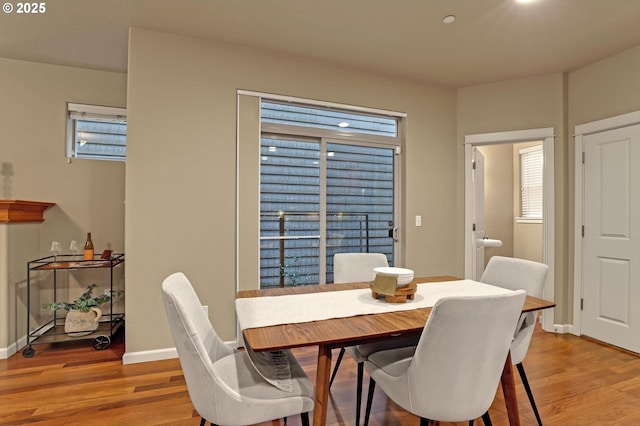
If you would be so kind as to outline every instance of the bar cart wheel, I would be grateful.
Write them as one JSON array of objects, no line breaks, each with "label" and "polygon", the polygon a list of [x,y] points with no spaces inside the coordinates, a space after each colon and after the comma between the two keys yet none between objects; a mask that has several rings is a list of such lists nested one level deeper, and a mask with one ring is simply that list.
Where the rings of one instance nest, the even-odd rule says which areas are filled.
[{"label": "bar cart wheel", "polygon": [[24,349],[22,353],[23,357],[28,358],[34,357],[35,351],[31,346],[28,346],[28,347]]},{"label": "bar cart wheel", "polygon": [[109,336],[102,335],[95,338],[93,342],[93,346],[95,350],[103,350],[109,347],[111,343],[111,340]]}]

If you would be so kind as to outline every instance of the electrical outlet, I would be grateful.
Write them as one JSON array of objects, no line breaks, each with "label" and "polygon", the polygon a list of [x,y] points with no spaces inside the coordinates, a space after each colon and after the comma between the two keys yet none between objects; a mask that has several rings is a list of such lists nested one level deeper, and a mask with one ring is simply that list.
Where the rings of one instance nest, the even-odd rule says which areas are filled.
[{"label": "electrical outlet", "polygon": [[203,305],[202,307],[206,315],[208,316],[208,305]]},{"label": "electrical outlet", "polygon": [[415,216],[415,226],[418,227],[422,226],[422,219],[420,215],[416,215],[418,216]]}]

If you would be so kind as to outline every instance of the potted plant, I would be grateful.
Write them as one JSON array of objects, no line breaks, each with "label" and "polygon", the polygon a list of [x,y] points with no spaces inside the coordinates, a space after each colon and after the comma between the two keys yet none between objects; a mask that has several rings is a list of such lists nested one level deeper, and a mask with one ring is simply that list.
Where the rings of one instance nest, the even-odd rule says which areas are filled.
[{"label": "potted plant", "polygon": [[[86,291],[72,303],[66,302],[56,302],[49,304],[43,304],[43,308],[53,311],[60,309],[64,309],[68,311],[65,321],[65,333],[74,336],[81,336],[89,334],[97,329],[99,325],[99,320],[102,315],[102,312],[99,306],[111,300],[111,295],[106,294],[96,297],[92,297],[93,289],[97,287],[96,283],[88,286]],[[118,294],[122,293],[119,290]],[[112,294],[116,292],[111,291]]]}]

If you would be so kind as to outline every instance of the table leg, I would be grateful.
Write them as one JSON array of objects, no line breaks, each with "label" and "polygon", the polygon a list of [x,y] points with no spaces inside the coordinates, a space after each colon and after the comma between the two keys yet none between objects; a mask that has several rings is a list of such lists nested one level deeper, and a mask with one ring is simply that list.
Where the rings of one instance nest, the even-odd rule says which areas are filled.
[{"label": "table leg", "polygon": [[326,424],[330,377],[332,356],[331,348],[327,345],[319,345],[318,352],[318,356],[316,374],[316,392],[313,417],[313,426],[323,426]]},{"label": "table leg", "polygon": [[505,363],[501,378],[501,383],[507,411],[510,426],[520,426],[520,422],[514,376],[513,371],[510,351],[505,362]]}]

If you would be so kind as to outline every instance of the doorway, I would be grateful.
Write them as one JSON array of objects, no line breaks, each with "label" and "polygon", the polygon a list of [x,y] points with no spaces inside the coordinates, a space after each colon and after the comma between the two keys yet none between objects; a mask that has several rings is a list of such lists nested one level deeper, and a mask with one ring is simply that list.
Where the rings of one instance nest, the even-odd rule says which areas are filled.
[{"label": "doorway", "polygon": [[576,126],[576,200],[575,211],[576,239],[575,243],[574,324],[577,332],[640,354],[640,342],[637,338],[640,328],[640,283],[640,268],[637,263],[640,258],[640,239],[634,229],[640,228],[640,197],[636,189],[640,179],[640,173],[635,165],[640,158],[640,112]]},{"label": "doorway", "polygon": [[[502,254],[501,239],[478,228],[477,219],[478,210],[484,211],[484,207],[480,208],[488,202],[484,197],[477,193],[476,182],[481,181],[488,184],[476,174],[477,166],[474,162],[478,157],[478,151],[488,147],[496,147],[503,146],[513,155],[513,145],[517,143],[536,141],[542,141],[543,173],[542,234],[542,251],[540,260],[549,266],[549,272],[543,293],[545,299],[554,300],[554,192],[553,183],[554,179],[553,166],[554,162],[553,149],[553,128],[543,128],[517,131],[470,135],[465,136],[465,278],[479,279],[484,266],[485,256],[479,251],[488,250],[487,255]],[[554,330],[553,312],[549,312],[542,315],[543,329],[550,331]],[[511,220],[513,220],[512,212],[509,212]],[[520,254],[520,257],[531,257]],[[515,226],[512,232],[517,232]],[[489,241],[488,248],[485,241]]]},{"label": "doorway", "polygon": [[474,279],[481,277],[488,260],[495,255],[520,258],[539,262],[543,262],[543,218],[542,214],[543,186],[543,164],[542,141],[504,143],[474,147],[474,206],[476,237],[476,272]]}]

